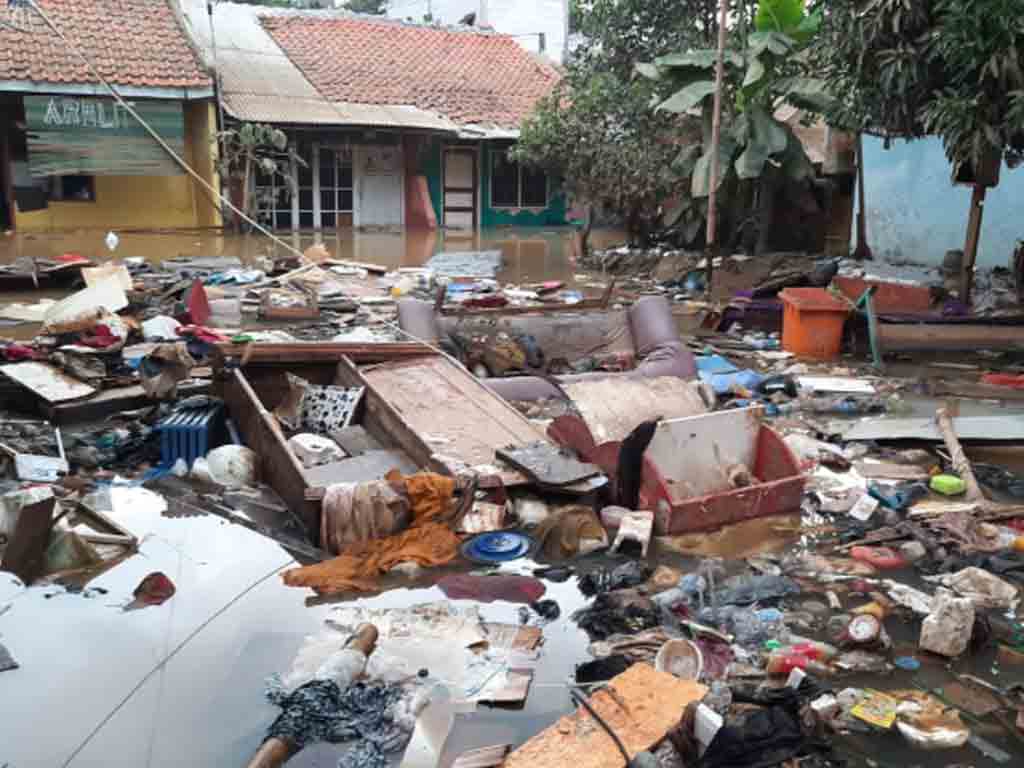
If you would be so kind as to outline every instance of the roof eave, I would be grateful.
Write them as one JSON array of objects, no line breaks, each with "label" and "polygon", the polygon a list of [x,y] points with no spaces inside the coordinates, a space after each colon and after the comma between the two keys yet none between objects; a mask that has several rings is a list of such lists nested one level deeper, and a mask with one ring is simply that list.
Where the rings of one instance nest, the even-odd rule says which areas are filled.
[{"label": "roof eave", "polygon": [[[0,80],[0,92],[12,93],[81,96],[91,96],[110,97],[110,91],[101,83],[59,83],[24,80]],[[117,92],[124,98],[143,98],[188,101],[211,99],[215,96],[212,86],[197,87],[134,86],[113,84]]]}]

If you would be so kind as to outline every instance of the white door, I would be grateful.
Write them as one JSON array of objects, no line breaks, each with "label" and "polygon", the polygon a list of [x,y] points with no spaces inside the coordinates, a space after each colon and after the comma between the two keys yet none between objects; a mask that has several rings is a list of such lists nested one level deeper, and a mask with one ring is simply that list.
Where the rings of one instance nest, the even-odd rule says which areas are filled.
[{"label": "white door", "polygon": [[365,146],[359,148],[354,157],[357,173],[358,195],[355,225],[363,227],[402,227],[404,204],[402,154],[401,147]]},{"label": "white door", "polygon": [[473,230],[476,222],[476,152],[471,149],[452,149],[445,150],[444,161],[444,209],[443,224],[447,230]]}]

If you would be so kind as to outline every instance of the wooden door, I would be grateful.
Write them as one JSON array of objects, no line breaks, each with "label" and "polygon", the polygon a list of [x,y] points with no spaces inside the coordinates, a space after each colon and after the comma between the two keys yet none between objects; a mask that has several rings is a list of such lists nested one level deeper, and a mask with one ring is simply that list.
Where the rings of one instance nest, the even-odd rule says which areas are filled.
[{"label": "wooden door", "polygon": [[451,148],[445,150],[443,182],[444,186],[443,202],[443,226],[448,229],[472,231],[476,225],[477,173],[476,166],[476,152],[472,149]]}]

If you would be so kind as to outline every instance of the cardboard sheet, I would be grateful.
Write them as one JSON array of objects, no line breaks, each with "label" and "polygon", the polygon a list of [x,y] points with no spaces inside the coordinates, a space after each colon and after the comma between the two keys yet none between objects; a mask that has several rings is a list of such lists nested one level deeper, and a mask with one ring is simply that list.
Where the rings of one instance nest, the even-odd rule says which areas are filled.
[{"label": "cardboard sheet", "polygon": [[[708,689],[698,683],[679,679],[669,674],[656,671],[651,665],[641,663],[633,666],[610,682],[615,697],[605,690],[598,690],[590,699],[590,704],[618,735],[631,757],[654,746],[678,721],[689,702],[702,699]],[[554,766],[571,766],[575,768],[623,768],[623,757],[610,737],[585,709],[580,708],[577,712],[567,715],[514,751],[505,761],[505,768],[550,768]]]}]

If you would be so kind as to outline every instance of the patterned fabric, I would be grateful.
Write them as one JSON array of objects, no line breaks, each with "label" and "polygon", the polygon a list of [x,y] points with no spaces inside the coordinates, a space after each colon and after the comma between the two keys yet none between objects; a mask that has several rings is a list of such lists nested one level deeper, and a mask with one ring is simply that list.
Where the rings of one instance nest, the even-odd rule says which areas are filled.
[{"label": "patterned fabric", "polygon": [[411,737],[411,732],[396,723],[391,710],[404,698],[401,686],[378,684],[355,684],[343,690],[333,680],[314,680],[288,694],[275,687],[267,691],[268,699],[283,710],[268,730],[267,738],[279,738],[296,746],[299,750],[315,742],[342,743],[352,742],[352,747],[338,764],[343,767],[382,768],[387,764],[386,755],[403,749]]}]

